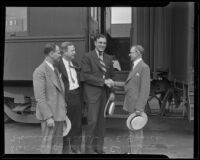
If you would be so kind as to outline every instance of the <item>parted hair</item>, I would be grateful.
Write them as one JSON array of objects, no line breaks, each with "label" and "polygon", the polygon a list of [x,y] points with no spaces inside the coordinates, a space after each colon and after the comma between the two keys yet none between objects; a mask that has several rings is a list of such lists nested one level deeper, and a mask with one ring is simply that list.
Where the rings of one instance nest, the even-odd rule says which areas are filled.
[{"label": "parted hair", "polygon": [[97,34],[94,39],[95,41],[100,38],[104,38],[107,39],[105,35],[101,34]]},{"label": "parted hair", "polygon": [[141,53],[142,55],[144,51],[144,48],[140,45],[134,45],[131,47],[135,47],[135,49]]},{"label": "parted hair", "polygon": [[55,51],[56,45],[55,43],[47,43],[44,48],[44,54],[47,55],[52,51]]},{"label": "parted hair", "polygon": [[61,47],[61,51],[68,50],[68,46],[74,46],[74,43],[72,42],[63,42],[60,47]]}]

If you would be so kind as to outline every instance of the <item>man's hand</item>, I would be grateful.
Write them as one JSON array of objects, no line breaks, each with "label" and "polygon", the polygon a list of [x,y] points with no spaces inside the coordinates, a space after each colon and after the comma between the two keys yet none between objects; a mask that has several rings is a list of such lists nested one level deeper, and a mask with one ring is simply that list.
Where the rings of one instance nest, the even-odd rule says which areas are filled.
[{"label": "man's hand", "polygon": [[50,118],[46,120],[48,128],[49,127],[54,127],[55,125],[54,119],[52,118]]},{"label": "man's hand", "polygon": [[139,110],[136,110],[135,113],[137,116],[141,115],[143,113]]},{"label": "man's hand", "polygon": [[110,88],[114,86],[114,83],[112,79],[106,79],[104,83]]}]

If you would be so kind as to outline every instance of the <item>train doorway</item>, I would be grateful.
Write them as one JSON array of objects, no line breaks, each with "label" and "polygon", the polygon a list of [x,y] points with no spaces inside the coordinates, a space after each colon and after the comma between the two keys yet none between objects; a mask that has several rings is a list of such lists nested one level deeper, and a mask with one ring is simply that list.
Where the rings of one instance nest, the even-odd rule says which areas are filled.
[{"label": "train doorway", "polygon": [[132,14],[132,10],[131,7],[105,7],[102,11],[103,15],[101,28],[103,33],[107,36],[108,40],[107,50],[106,48],[107,53],[111,55],[116,59],[119,61],[122,71],[126,71],[130,70],[131,65],[130,60],[128,55],[129,53],[131,41],[130,42],[131,29],[132,17],[131,19]]}]

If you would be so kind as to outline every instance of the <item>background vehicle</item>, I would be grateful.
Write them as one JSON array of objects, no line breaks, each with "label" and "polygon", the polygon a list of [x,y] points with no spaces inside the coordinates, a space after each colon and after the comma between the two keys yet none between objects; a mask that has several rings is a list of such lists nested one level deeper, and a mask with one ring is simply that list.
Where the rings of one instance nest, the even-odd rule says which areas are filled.
[{"label": "background vehicle", "polygon": [[[93,42],[94,36],[98,33],[103,33],[107,35],[108,39],[108,45],[107,52],[112,55],[115,55],[118,50],[117,57],[122,65],[122,71],[116,71],[115,80],[125,80],[128,74],[130,68],[130,64],[128,56],[129,48],[132,44],[140,44],[144,46],[145,50],[144,60],[149,64],[152,72],[152,79],[156,79],[158,69],[163,68],[169,70],[167,78],[170,82],[180,89],[180,95],[184,101],[187,111],[189,120],[193,118],[194,98],[194,31],[194,3],[190,2],[174,2],[165,7],[132,7],[132,22],[130,26],[130,37],[125,37],[113,38],[111,34],[111,24],[110,20],[111,12],[110,7],[6,7],[6,33],[5,42],[4,65],[4,121],[11,119],[17,122],[28,123],[40,123],[35,117],[35,102],[33,94],[32,76],[33,70],[43,61],[43,47],[48,42],[55,42],[59,44],[64,41],[71,41],[75,43],[77,53],[76,60],[80,63],[83,53],[88,51],[94,48]],[[116,114],[112,118],[126,117],[126,113],[121,110],[124,95],[123,91],[117,91],[116,108]]]}]

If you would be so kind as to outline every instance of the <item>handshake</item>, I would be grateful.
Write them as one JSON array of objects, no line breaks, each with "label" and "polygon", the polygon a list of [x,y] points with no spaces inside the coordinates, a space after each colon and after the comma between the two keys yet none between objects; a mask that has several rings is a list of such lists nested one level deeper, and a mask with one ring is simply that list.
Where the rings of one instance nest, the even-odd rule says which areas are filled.
[{"label": "handshake", "polygon": [[114,87],[114,85],[115,85],[113,80],[111,79],[105,79],[104,84],[105,82],[106,86],[110,87],[108,88]]},{"label": "handshake", "polygon": [[114,81],[111,79],[107,79],[103,82],[110,88],[112,87],[119,88],[124,87],[125,83],[126,82]]}]

